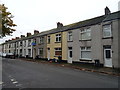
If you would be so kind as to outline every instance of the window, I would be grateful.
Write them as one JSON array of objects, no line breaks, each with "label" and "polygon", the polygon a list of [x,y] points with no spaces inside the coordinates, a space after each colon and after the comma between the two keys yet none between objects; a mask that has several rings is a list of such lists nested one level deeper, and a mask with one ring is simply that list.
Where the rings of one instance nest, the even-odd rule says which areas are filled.
[{"label": "window", "polygon": [[28,46],[31,46],[31,40],[28,40]]},{"label": "window", "polygon": [[36,39],[35,38],[33,42],[36,43]]},{"label": "window", "polygon": [[111,37],[112,36],[111,33],[111,25],[104,25],[103,28],[103,35],[104,39],[106,37]]},{"label": "window", "polygon": [[22,46],[22,41],[20,41],[20,46]]},{"label": "window", "polygon": [[35,46],[36,44],[36,39],[33,39],[32,45]]},{"label": "window", "polygon": [[17,42],[16,42],[16,43],[17,48],[19,43]]},{"label": "window", "polygon": [[9,48],[11,48],[11,45],[9,43]]},{"label": "window", "polygon": [[91,60],[91,47],[81,47],[81,56],[80,54],[82,60],[83,59]]},{"label": "window", "polygon": [[87,40],[91,39],[91,32],[90,28],[82,30],[81,30],[80,34],[81,34],[80,40]]},{"label": "window", "polygon": [[50,43],[50,36],[48,36],[48,43]]},{"label": "window", "polygon": [[26,41],[24,41],[24,47],[26,47]]},{"label": "window", "polygon": [[42,44],[44,41],[44,37],[40,37],[39,39],[39,43]]},{"label": "window", "polygon": [[30,58],[31,54],[31,49],[28,49],[28,55]]},{"label": "window", "polygon": [[39,52],[38,50],[40,56],[43,56],[43,48],[39,48]]},{"label": "window", "polygon": [[62,49],[60,48],[55,48],[55,56],[59,56],[62,55]]},{"label": "window", "polygon": [[61,34],[56,34],[56,42],[61,42]]},{"label": "window", "polygon": [[73,32],[68,32],[68,41],[72,41],[73,40],[72,33]]},{"label": "window", "polygon": [[22,49],[20,49],[20,56],[22,56]]}]

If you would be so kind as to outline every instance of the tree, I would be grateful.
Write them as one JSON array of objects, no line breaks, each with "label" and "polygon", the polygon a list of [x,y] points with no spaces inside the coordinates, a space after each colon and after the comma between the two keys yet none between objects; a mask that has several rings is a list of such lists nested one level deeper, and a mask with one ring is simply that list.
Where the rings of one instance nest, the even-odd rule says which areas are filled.
[{"label": "tree", "polygon": [[7,11],[8,8],[7,7],[6,8],[4,4],[1,5],[0,3],[0,37],[5,37],[6,35],[10,35],[16,30],[12,28],[16,26],[18,26],[12,22],[14,21],[12,20],[13,16],[10,12]]}]

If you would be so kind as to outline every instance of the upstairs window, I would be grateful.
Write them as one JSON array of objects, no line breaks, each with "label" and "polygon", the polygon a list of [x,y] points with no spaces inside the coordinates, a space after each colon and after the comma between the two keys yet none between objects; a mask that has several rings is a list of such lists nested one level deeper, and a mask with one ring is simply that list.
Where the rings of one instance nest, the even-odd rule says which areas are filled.
[{"label": "upstairs window", "polygon": [[47,41],[49,44],[50,42],[50,36],[48,36]]},{"label": "upstairs window", "polygon": [[87,40],[91,39],[91,29],[89,28],[82,30],[80,32],[81,35],[80,40]]},{"label": "upstairs window", "polygon": [[35,38],[33,42],[36,43],[36,39]]},{"label": "upstairs window", "polygon": [[56,42],[61,42],[61,34],[56,34]]},{"label": "upstairs window", "polygon": [[39,43],[42,44],[44,41],[44,37],[40,37],[39,39]]},{"label": "upstairs window", "polygon": [[72,32],[68,32],[68,41],[72,41],[73,39]]},{"label": "upstairs window", "polygon": [[20,41],[20,46],[22,46],[22,41]]},{"label": "upstairs window", "polygon": [[111,25],[104,25],[103,28],[103,38],[109,37],[113,36],[111,34]]},{"label": "upstairs window", "polygon": [[26,41],[24,41],[24,47],[26,47]]},{"label": "upstairs window", "polygon": [[19,45],[19,42],[16,42],[16,47],[20,46]]},{"label": "upstairs window", "polygon": [[31,46],[31,40],[28,40],[28,46]]}]

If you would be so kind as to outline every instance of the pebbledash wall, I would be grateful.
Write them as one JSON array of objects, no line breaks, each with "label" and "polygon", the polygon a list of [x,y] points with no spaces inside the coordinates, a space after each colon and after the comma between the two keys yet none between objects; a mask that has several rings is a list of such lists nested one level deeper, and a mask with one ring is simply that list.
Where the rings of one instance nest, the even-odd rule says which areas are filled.
[{"label": "pebbledash wall", "polygon": [[75,23],[69,25],[63,26],[63,24],[59,22],[57,24],[57,28],[52,29],[44,32],[34,31],[34,35],[31,35],[29,32],[25,38],[25,36],[21,36],[21,38],[17,38],[14,40],[9,40],[2,44],[3,49],[2,47],[4,53],[13,53],[17,56],[27,58],[34,58],[32,59],[38,58],[51,60],[52,59],[57,59],[59,55],[60,56],[62,57],[62,60],[64,60],[68,62],[68,63],[79,62],[95,63],[95,62],[97,59],[100,63],[101,64],[106,67],[111,67],[120,68],[119,64],[120,62],[120,53],[119,44],[120,32],[119,28],[120,20],[120,11],[119,11],[112,13],[110,11],[108,7],[106,7],[105,10],[105,15],[100,16],[86,20]]}]

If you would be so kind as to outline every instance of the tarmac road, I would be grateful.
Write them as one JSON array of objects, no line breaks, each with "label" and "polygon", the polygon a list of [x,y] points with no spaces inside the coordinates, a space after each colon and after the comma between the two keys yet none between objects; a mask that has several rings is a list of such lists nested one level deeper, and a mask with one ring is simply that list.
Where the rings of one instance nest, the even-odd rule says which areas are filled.
[{"label": "tarmac road", "polygon": [[118,77],[114,76],[98,74],[99,73],[87,72],[78,70],[64,67],[60,67],[47,64],[41,63],[32,62],[15,59],[7,59],[3,58],[2,61],[2,79],[3,85],[2,83],[3,88],[118,88]]}]

